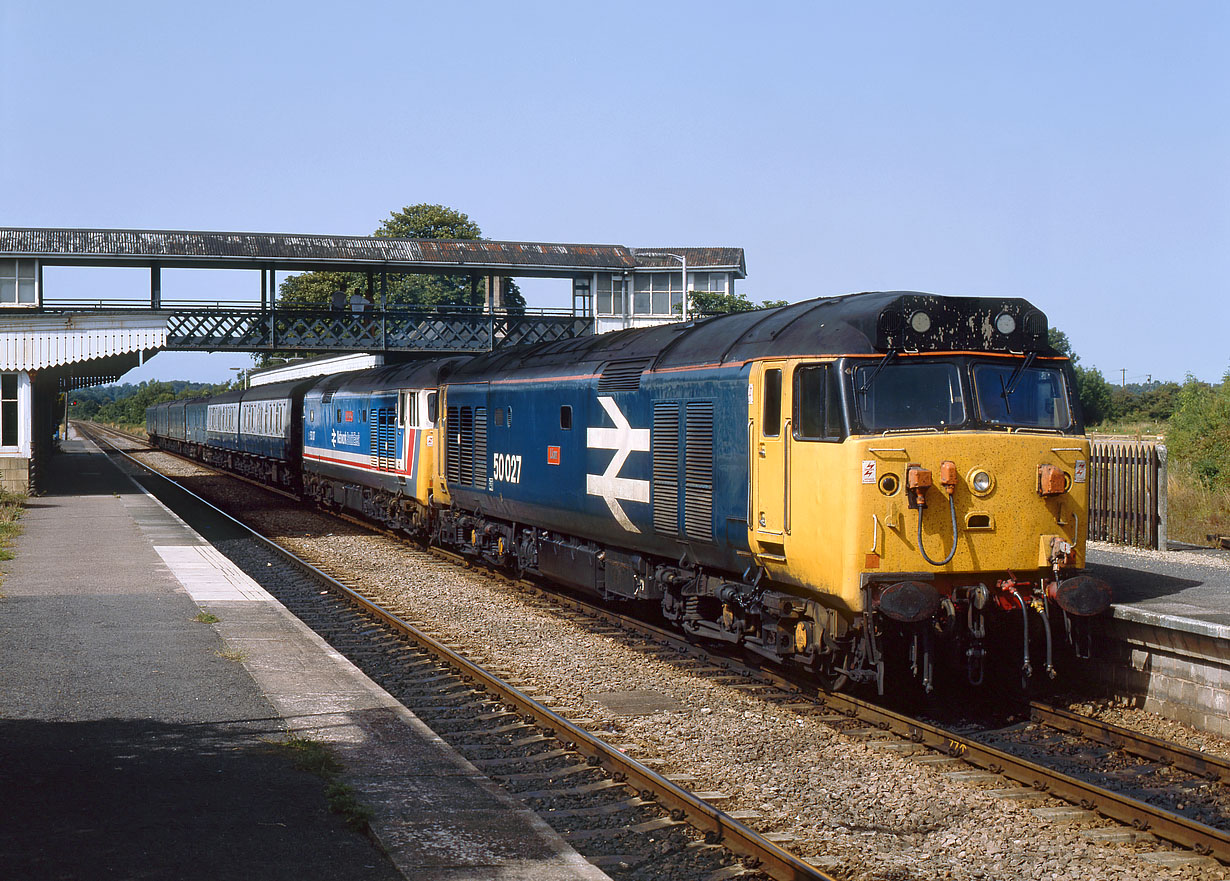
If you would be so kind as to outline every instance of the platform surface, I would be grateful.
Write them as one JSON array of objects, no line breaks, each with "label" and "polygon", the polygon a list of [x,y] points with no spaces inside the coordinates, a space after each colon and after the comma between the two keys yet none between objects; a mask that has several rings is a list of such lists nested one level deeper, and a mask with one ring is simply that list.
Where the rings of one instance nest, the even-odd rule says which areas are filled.
[{"label": "platform surface", "polygon": [[1230,552],[1215,549],[1154,551],[1090,542],[1087,554],[1087,570],[1111,584],[1114,597],[1113,613],[1116,618],[1223,639],[1230,639]]},{"label": "platform surface", "polygon": [[[49,464],[46,494],[31,500],[13,560],[3,564],[0,607],[0,875],[16,878],[345,879],[606,879],[547,827],[436,738],[422,723],[306,627],[87,441],[72,436]],[[285,750],[273,745],[291,734],[326,742],[343,761],[346,780],[376,813],[369,841],[328,810],[322,779],[294,768]],[[214,624],[194,620],[202,610],[218,617]]]}]

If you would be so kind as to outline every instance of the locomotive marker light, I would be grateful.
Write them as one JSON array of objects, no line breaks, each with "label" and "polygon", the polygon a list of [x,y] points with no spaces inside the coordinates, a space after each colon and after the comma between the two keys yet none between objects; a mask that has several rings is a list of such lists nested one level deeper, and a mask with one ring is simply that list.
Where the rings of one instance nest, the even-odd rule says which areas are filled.
[{"label": "locomotive marker light", "polygon": [[1013,333],[1016,329],[1016,319],[1010,314],[1006,312],[1002,312],[995,318],[995,326],[998,331],[1005,336]]},{"label": "locomotive marker light", "polygon": [[970,472],[968,479],[969,484],[972,492],[977,495],[984,496],[988,494],[994,485],[994,481],[988,471],[977,468]]}]

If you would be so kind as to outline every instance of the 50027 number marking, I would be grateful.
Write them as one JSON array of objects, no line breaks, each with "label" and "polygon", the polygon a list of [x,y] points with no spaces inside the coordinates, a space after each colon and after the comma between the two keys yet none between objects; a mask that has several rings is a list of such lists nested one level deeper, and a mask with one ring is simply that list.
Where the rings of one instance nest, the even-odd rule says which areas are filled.
[{"label": "50027 number marking", "polygon": [[493,474],[494,480],[516,484],[520,483],[522,456],[516,455],[493,453]]}]

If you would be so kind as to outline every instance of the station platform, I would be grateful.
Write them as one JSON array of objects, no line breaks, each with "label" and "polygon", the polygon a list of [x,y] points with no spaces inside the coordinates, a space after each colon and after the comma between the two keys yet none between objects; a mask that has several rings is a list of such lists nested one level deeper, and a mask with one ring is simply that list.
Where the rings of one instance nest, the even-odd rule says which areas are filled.
[{"label": "station platform", "polygon": [[1230,641],[1230,552],[1219,549],[1186,549],[1161,552],[1090,542],[1087,553],[1087,570],[1112,585],[1114,600],[1113,614],[1115,618]]},{"label": "station platform", "polygon": [[[149,494],[88,440],[71,436],[49,463],[44,495],[31,500],[0,587],[0,789],[5,803],[0,828],[0,875],[13,878],[372,879],[547,881],[609,877],[585,861],[545,823],[497,787]],[[295,767],[283,743],[289,735],[325,743],[344,765],[342,779],[375,814],[367,835],[351,831],[327,803],[323,779]],[[201,611],[217,616],[214,624],[196,620]]]}]

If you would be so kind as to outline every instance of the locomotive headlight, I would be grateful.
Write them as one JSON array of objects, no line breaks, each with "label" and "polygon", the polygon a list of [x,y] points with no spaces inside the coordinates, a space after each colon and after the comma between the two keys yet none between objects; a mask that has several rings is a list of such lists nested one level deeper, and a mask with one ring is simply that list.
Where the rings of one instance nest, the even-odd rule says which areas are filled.
[{"label": "locomotive headlight", "polygon": [[1007,312],[1003,312],[998,315],[995,320],[995,327],[1001,334],[1008,335],[1014,332],[1016,328],[1016,318]]},{"label": "locomotive headlight", "polygon": [[967,480],[972,492],[977,495],[983,496],[989,493],[994,485],[994,481],[989,472],[984,469],[975,469],[968,475]]},{"label": "locomotive headlight", "polygon": [[910,324],[913,330],[919,333],[926,333],[931,327],[931,319],[928,313],[920,310],[913,313],[910,318]]}]

